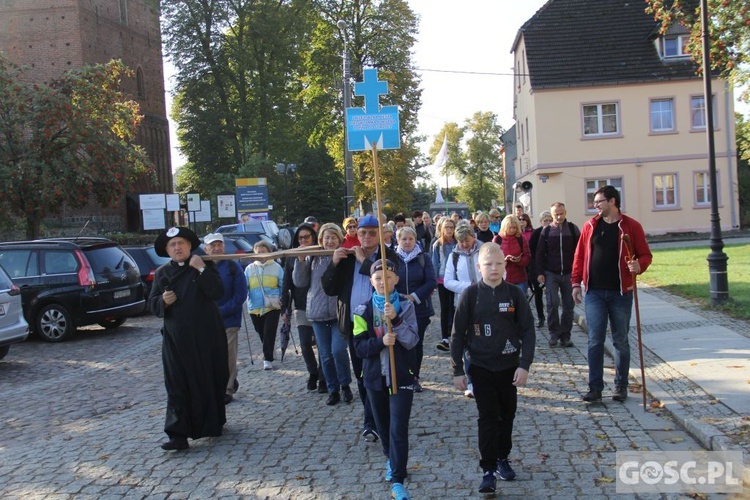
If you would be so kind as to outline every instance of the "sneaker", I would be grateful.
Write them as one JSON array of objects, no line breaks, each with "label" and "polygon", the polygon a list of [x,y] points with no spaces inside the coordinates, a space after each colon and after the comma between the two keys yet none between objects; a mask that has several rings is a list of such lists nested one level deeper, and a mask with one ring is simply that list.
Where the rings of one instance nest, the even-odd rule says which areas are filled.
[{"label": "sneaker", "polygon": [[496,479],[494,471],[488,471],[484,473],[483,478],[478,490],[481,493],[494,493],[496,490]]},{"label": "sneaker", "polygon": [[411,500],[407,489],[400,483],[394,483],[391,488],[391,498],[395,500]]},{"label": "sneaker", "polygon": [[511,481],[516,478],[516,474],[511,467],[507,459],[498,459],[497,466],[497,474],[500,479],[504,481]]},{"label": "sneaker", "polygon": [[449,339],[445,338],[438,343],[437,342],[436,348],[441,351],[446,352],[450,351],[450,346]]},{"label": "sneaker", "polygon": [[467,388],[464,392],[465,397],[472,398],[474,398],[473,385],[474,384],[469,384],[468,383]]},{"label": "sneaker", "polygon": [[374,443],[378,441],[380,437],[376,430],[368,427],[368,428],[363,429],[362,436],[365,440],[365,441]]},{"label": "sneaker", "polygon": [[266,370],[271,370],[273,369],[273,365],[271,361],[265,361],[264,359],[263,365],[263,369]]},{"label": "sneaker", "polygon": [[390,460],[386,460],[386,465],[385,480],[389,482],[392,480],[392,469],[390,464]]},{"label": "sneaker", "polygon": [[561,346],[566,348],[575,346],[574,345],[574,343],[569,339],[563,339],[559,342]]},{"label": "sneaker", "polygon": [[550,347],[554,347],[558,345],[558,342],[559,338],[557,337],[550,336],[549,345]]},{"label": "sneaker", "polygon": [[340,393],[337,391],[333,391],[335,392],[330,393],[329,397],[326,402],[327,405],[331,406],[335,405],[339,403],[341,399],[340,397]]},{"label": "sneaker", "polygon": [[545,323],[545,319],[544,317],[540,317],[537,322],[536,325],[539,329],[540,328],[544,327]]},{"label": "sneaker", "polygon": [[613,402],[614,401],[623,402],[627,399],[628,395],[628,391],[627,386],[617,386],[612,397]]},{"label": "sneaker", "polygon": [[185,450],[189,448],[189,445],[187,439],[183,437],[171,437],[168,442],[162,444],[161,447],[162,449],[167,451],[178,450]]},{"label": "sneaker", "polygon": [[324,379],[320,378],[319,377],[317,391],[320,394],[326,394],[328,393],[326,381]]},{"label": "sneaker", "polygon": [[318,375],[316,374],[313,374],[309,375],[306,387],[308,391],[313,391],[317,389]]},{"label": "sneaker", "polygon": [[602,395],[601,391],[597,391],[591,390],[583,396],[583,401],[588,402],[596,402],[601,401],[602,397]]},{"label": "sneaker", "polygon": [[343,394],[343,398],[344,402],[348,404],[352,403],[353,399],[354,399],[353,394],[349,386],[345,385],[341,387],[341,391]]},{"label": "sneaker", "polygon": [[420,383],[418,378],[415,378],[413,384],[414,392],[419,393],[423,392],[423,388]]}]

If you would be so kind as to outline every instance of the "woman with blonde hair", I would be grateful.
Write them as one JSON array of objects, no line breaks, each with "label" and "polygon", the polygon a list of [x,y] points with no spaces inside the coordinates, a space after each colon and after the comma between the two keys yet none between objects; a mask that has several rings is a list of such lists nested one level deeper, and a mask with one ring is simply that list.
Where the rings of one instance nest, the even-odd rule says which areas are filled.
[{"label": "woman with blonde hair", "polygon": [[455,227],[455,223],[450,217],[442,217],[438,222],[436,236],[438,237],[432,247],[431,257],[437,280],[437,286],[441,312],[441,339],[436,346],[437,349],[447,353],[450,349],[449,341],[451,334],[454,312],[454,299],[453,292],[444,287],[444,278],[446,266],[456,245],[456,241],[454,235]]},{"label": "woman with blonde hair", "polygon": [[519,219],[514,215],[508,215],[503,219],[498,236],[495,237],[493,241],[499,244],[505,255],[506,265],[506,281],[519,287],[526,294],[528,289],[526,268],[531,260],[531,255],[529,246],[522,234],[522,227]]}]

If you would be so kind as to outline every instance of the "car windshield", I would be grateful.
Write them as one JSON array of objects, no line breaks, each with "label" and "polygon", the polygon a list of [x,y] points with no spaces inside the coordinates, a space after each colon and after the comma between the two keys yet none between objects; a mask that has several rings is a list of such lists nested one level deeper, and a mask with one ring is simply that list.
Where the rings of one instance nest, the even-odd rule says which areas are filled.
[{"label": "car windshield", "polygon": [[265,233],[262,223],[259,221],[251,221],[240,224],[234,224],[223,226],[217,228],[216,232],[224,234],[238,232],[261,233]]},{"label": "car windshield", "polygon": [[124,270],[126,271],[137,267],[132,258],[117,246],[104,246],[85,249],[86,256],[91,264],[92,268],[95,273],[103,273]]},{"label": "car windshield", "polygon": [[4,292],[11,289],[12,285],[12,281],[11,280],[5,271],[1,266],[0,269],[0,292]]}]

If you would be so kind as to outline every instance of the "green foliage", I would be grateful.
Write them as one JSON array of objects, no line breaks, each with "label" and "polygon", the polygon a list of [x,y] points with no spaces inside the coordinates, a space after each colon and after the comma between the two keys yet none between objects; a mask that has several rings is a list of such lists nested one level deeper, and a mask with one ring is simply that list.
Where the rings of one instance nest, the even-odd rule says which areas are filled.
[{"label": "green foliage", "polygon": [[738,156],[738,185],[740,212],[740,219],[741,227],[748,227],[750,224],[750,124],[744,120],[741,114],[736,113],[736,136]]},{"label": "green foliage", "polygon": [[[710,308],[710,293],[708,264],[706,259],[710,250],[705,247],[696,248],[656,249],[651,251],[654,256],[653,263],[643,275],[639,276],[639,280],[677,295],[696,301],[706,308]],[[750,245],[746,244],[725,245],[724,251],[728,257],[729,301],[719,308],[734,317],[746,320],[750,319]]]},{"label": "green foliage", "polygon": [[[747,55],[750,51],[750,4],[745,0],[708,0],[710,51],[711,68],[717,70],[736,87],[745,88],[740,98],[746,102],[750,101],[750,94],[747,87],[750,82],[750,69],[747,64]],[[646,12],[654,15],[655,19],[661,23],[661,30],[664,34],[671,25],[677,22],[687,27],[692,32],[687,49],[698,65],[702,67],[702,33],[700,15],[700,8],[698,0],[646,0],[647,5]]]},{"label": "green foliage", "polygon": [[142,149],[132,144],[141,119],[138,104],[125,99],[120,89],[121,77],[130,73],[119,60],[102,65],[86,66],[80,70],[65,73],[49,86],[25,83],[22,70],[9,62],[0,54],[0,194],[6,209],[26,220],[26,236],[33,239],[39,236],[41,219],[59,213],[65,205],[75,208],[84,206],[92,199],[104,206],[115,204],[130,182],[150,172],[149,163]]},{"label": "green foliage", "polygon": [[415,210],[423,210],[421,211],[429,210],[430,205],[433,203],[436,197],[435,185],[422,182],[416,184],[414,189],[412,202],[410,207],[409,214]]}]

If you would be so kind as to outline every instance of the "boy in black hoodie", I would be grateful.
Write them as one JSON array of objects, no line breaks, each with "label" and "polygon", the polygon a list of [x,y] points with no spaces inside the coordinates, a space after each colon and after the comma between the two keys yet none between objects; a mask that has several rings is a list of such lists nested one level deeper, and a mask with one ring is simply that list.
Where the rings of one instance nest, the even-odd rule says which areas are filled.
[{"label": "boy in black hoodie", "polygon": [[463,360],[464,349],[468,351],[471,362],[469,369],[479,416],[478,423],[478,438],[483,478],[479,488],[479,493],[491,493],[496,491],[496,475],[503,480],[513,480],[516,476],[507,459],[512,448],[512,432],[517,403],[517,387],[525,385],[535,349],[535,329],[530,307],[521,289],[504,281],[505,256],[497,243],[484,243],[479,251],[479,270],[483,280],[469,286],[460,297],[455,315],[451,343],[451,354],[455,388],[463,391],[466,387]]}]

